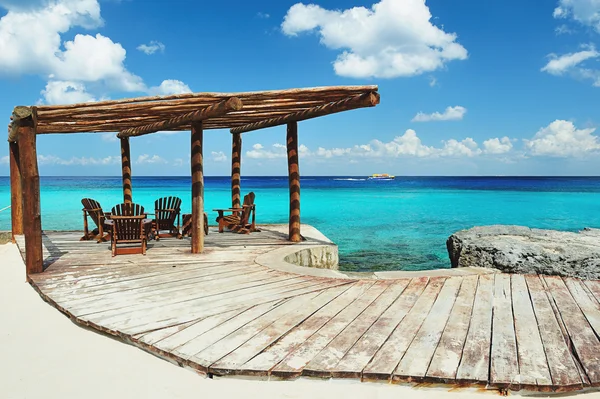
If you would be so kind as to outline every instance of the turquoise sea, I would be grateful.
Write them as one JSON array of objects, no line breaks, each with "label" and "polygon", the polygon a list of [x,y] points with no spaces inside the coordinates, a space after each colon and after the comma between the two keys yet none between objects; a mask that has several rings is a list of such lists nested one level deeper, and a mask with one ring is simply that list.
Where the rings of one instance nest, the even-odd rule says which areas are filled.
[{"label": "turquoise sea", "polygon": [[[600,227],[600,177],[400,177],[393,181],[370,181],[363,177],[303,177],[301,181],[301,222],[313,225],[339,245],[342,268],[348,270],[412,270],[450,267],[445,245],[448,236],[458,230],[486,224],[517,224],[533,227],[575,231],[588,227]],[[49,230],[82,230],[81,198],[90,197],[98,200],[107,211],[122,200],[121,177],[41,177],[42,226]],[[287,223],[288,207],[287,177],[244,177],[242,181],[242,193],[256,192],[257,223]],[[138,177],[133,180],[133,200],[152,212],[154,200],[161,196],[174,195],[183,199],[183,212],[190,212],[190,177]],[[205,182],[205,204],[211,225],[216,215],[211,209],[230,205],[230,177],[206,177]],[[10,204],[9,177],[0,177],[0,209]],[[10,230],[10,210],[0,212],[0,230]]]}]

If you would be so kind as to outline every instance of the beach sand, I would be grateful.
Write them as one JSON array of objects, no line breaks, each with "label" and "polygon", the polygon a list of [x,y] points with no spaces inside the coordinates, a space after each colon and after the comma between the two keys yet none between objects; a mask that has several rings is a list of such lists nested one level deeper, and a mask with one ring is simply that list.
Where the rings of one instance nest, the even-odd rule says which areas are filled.
[{"label": "beach sand", "polygon": [[[362,383],[355,381],[327,381],[304,379],[292,381],[264,381],[234,378],[208,378],[176,366],[134,347],[77,326],[55,309],[43,301],[25,281],[24,266],[16,246],[12,244],[0,245],[1,271],[0,288],[0,399],[35,398],[59,399],[78,398],[200,398],[296,398],[329,399],[337,397],[379,399],[404,397],[408,399],[431,398],[498,398],[498,392],[469,389],[450,390],[447,386],[416,387],[378,383]],[[600,398],[600,393],[587,393],[586,398]]]}]

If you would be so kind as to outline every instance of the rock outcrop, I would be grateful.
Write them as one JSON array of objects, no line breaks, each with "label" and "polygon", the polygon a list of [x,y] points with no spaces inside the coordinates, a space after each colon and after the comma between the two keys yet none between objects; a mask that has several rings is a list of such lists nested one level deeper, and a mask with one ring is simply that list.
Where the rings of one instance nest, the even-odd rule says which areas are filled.
[{"label": "rock outcrop", "polygon": [[468,266],[495,268],[503,272],[527,274],[532,273],[591,279],[600,279],[600,229],[593,229],[587,228],[577,233],[542,229],[533,229],[521,226],[499,225],[482,226],[460,231],[450,236],[446,243],[452,267],[470,267]]}]

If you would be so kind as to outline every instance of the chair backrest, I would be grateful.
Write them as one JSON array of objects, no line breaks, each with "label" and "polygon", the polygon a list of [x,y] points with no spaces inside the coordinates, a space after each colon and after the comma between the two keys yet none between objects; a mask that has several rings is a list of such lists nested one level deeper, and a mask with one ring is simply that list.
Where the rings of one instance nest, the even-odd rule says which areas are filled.
[{"label": "chair backrest", "polygon": [[112,208],[111,215],[120,216],[145,216],[144,207],[138,204],[132,203],[124,203],[116,205]]},{"label": "chair backrest", "polygon": [[143,206],[132,203],[123,203],[112,208],[111,217],[114,224],[113,238],[118,241],[125,240],[140,240],[143,233],[142,230],[142,220],[146,217]]},{"label": "chair backrest", "polygon": [[249,217],[251,213],[252,209],[251,206],[254,205],[255,195],[252,191],[245,196],[244,197],[243,205],[243,209],[241,217],[241,222],[240,224],[244,225],[248,224]]},{"label": "chair backrest", "polygon": [[180,211],[181,203],[181,199],[177,197],[164,197],[155,201],[155,219],[159,229],[169,229],[173,227],[176,218]]},{"label": "chair backrest", "polygon": [[104,215],[103,211],[99,202],[93,199],[89,198],[85,198],[81,200],[81,201],[84,208],[87,212],[98,228],[102,222],[103,223],[105,215]]}]

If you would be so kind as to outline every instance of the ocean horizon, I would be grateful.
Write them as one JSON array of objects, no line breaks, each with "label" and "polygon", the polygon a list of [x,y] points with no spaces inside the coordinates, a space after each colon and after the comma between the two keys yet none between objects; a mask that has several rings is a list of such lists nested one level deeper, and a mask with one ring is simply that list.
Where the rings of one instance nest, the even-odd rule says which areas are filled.
[{"label": "ocean horizon", "polygon": [[[600,177],[594,176],[399,176],[393,181],[373,181],[364,176],[303,176],[301,180],[301,223],[313,225],[340,246],[340,268],[351,271],[406,270],[421,270],[451,267],[444,242],[453,232],[479,225],[510,224],[575,232],[586,227],[600,227]],[[97,199],[107,211],[122,200],[121,176],[41,176],[42,228],[48,230],[83,230],[81,199],[87,197]],[[242,195],[254,190],[256,196],[257,224],[288,223],[288,176],[244,176],[241,180]],[[191,210],[191,178],[187,176],[134,176],[133,181],[133,200],[152,212],[154,200],[163,196],[179,196],[182,200],[182,213]],[[230,176],[205,176],[205,206],[211,226],[215,224],[216,213],[211,209],[230,206]],[[9,177],[3,175],[0,179],[0,209],[10,205]],[[0,230],[10,230],[10,210],[0,212]]]}]

